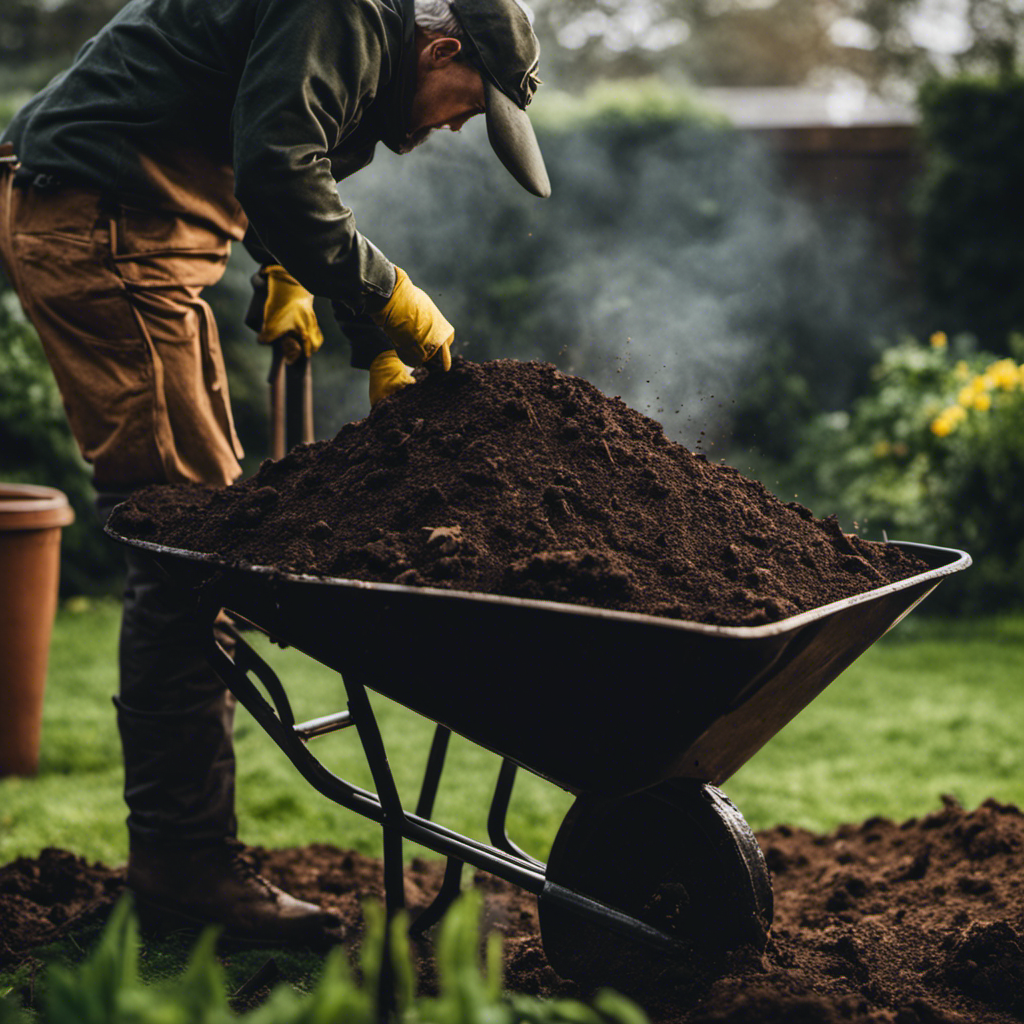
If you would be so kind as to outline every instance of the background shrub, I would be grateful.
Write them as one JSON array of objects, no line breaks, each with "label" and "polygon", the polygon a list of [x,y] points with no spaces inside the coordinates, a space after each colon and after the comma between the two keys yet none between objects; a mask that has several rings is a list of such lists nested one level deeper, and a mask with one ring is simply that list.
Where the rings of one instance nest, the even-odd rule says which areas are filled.
[{"label": "background shrub", "polygon": [[954,605],[963,610],[995,609],[1024,597],[1024,504],[1019,499],[1020,480],[1024,477],[1024,338],[1016,335],[1009,343],[1017,356],[1001,357],[975,350],[972,338],[963,335],[950,343],[945,334],[936,332],[926,345],[909,338],[887,350],[873,370],[870,389],[846,411],[820,416],[807,427],[794,472],[804,475],[819,494],[819,501],[838,511],[846,526],[878,538],[884,530],[891,538],[965,548],[976,562],[957,587],[941,588],[929,607]]},{"label": "background shrub", "polygon": [[97,527],[88,472],[68,427],[58,391],[36,333],[25,320],[14,293],[0,287],[0,480],[54,486],[66,494],[76,514],[75,522],[63,531],[61,588],[63,593],[95,593],[111,589],[121,561],[119,554],[103,537]]},{"label": "background shrub", "polygon": [[927,83],[920,92],[925,168],[916,200],[920,226],[920,266],[930,322],[951,332],[971,331],[984,347],[1006,355],[1010,333],[1024,331],[1024,188],[1024,76],[1008,75],[991,79],[964,77]]}]

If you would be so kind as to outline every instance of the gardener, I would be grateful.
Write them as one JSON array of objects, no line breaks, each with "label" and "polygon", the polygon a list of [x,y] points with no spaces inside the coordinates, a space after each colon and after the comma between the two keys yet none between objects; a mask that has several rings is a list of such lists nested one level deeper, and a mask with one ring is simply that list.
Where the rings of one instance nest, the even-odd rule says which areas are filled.
[{"label": "gardener", "polygon": [[[356,0],[354,0],[131,0],[60,75],[20,111],[5,134],[0,173],[0,261],[42,339],[82,454],[92,465],[101,513],[140,485],[163,481],[225,486],[241,474],[217,326],[200,292],[223,274],[231,242],[242,240],[259,261],[266,286],[261,342],[287,341],[291,357],[316,350],[323,340],[312,312],[312,295],[327,296],[357,345],[354,362],[369,369],[372,403],[412,382],[409,365],[448,370],[453,330],[429,297],[360,233],[334,184],[370,163],[377,142],[405,154],[441,126],[457,130],[473,115],[484,112],[493,149],[518,181],[538,196],[551,192],[544,165],[525,111],[537,86],[538,44],[524,9],[511,0]],[[216,922],[237,939],[319,941],[337,921],[334,916],[282,892],[252,872],[235,837],[232,699],[206,665],[184,603],[140,551],[129,552],[120,649],[120,693],[115,700],[124,756],[130,844],[127,879],[141,906],[197,923]]]}]

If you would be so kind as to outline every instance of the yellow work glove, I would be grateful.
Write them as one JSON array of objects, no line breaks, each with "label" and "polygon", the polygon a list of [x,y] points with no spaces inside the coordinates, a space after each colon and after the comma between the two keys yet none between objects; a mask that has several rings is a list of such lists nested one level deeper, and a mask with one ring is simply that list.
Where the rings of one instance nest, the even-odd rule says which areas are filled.
[{"label": "yellow work glove", "polygon": [[411,384],[415,384],[415,379],[393,349],[377,354],[369,368],[369,395],[371,407],[375,406],[380,400]]},{"label": "yellow work glove", "polygon": [[430,367],[447,371],[451,365],[450,345],[454,337],[454,330],[427,294],[412,283],[405,271],[396,267],[396,285],[390,298],[382,310],[371,317],[392,342],[401,361],[409,366],[421,366],[432,360]]},{"label": "yellow work glove", "polygon": [[314,311],[312,294],[306,289],[280,265],[269,265],[261,271],[267,282],[267,296],[264,308],[262,329],[258,333],[257,340],[265,345],[281,341],[285,362],[292,363],[303,355],[309,357],[323,345],[323,336]]}]

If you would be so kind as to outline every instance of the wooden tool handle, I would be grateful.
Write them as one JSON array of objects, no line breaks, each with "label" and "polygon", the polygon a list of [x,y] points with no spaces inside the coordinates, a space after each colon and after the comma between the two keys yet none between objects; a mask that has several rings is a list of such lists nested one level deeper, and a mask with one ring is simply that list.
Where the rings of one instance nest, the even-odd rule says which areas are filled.
[{"label": "wooden tool handle", "polygon": [[274,353],[269,376],[270,426],[270,458],[276,461],[297,444],[314,442],[312,367],[310,358],[303,356],[289,364],[284,361],[282,344],[275,342],[273,349]]}]

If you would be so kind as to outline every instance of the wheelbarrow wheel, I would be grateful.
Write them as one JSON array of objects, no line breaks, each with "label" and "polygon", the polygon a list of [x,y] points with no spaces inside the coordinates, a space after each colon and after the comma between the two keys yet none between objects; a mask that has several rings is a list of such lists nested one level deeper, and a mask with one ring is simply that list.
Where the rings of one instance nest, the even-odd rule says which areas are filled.
[{"label": "wheelbarrow wheel", "polygon": [[766,944],[773,913],[771,881],[764,858],[750,828],[733,804],[716,787],[689,780],[675,780],[615,801],[580,795],[568,813],[554,841],[546,871],[548,881],[621,911],[670,936],[680,944],[672,955],[656,951],[639,936],[635,942],[582,918],[566,906],[542,897],[539,902],[541,934],[546,956],[556,971],[587,989],[608,985],[624,991],[647,991],[666,980],[675,986],[698,982],[729,953],[746,946],[762,952]]}]

